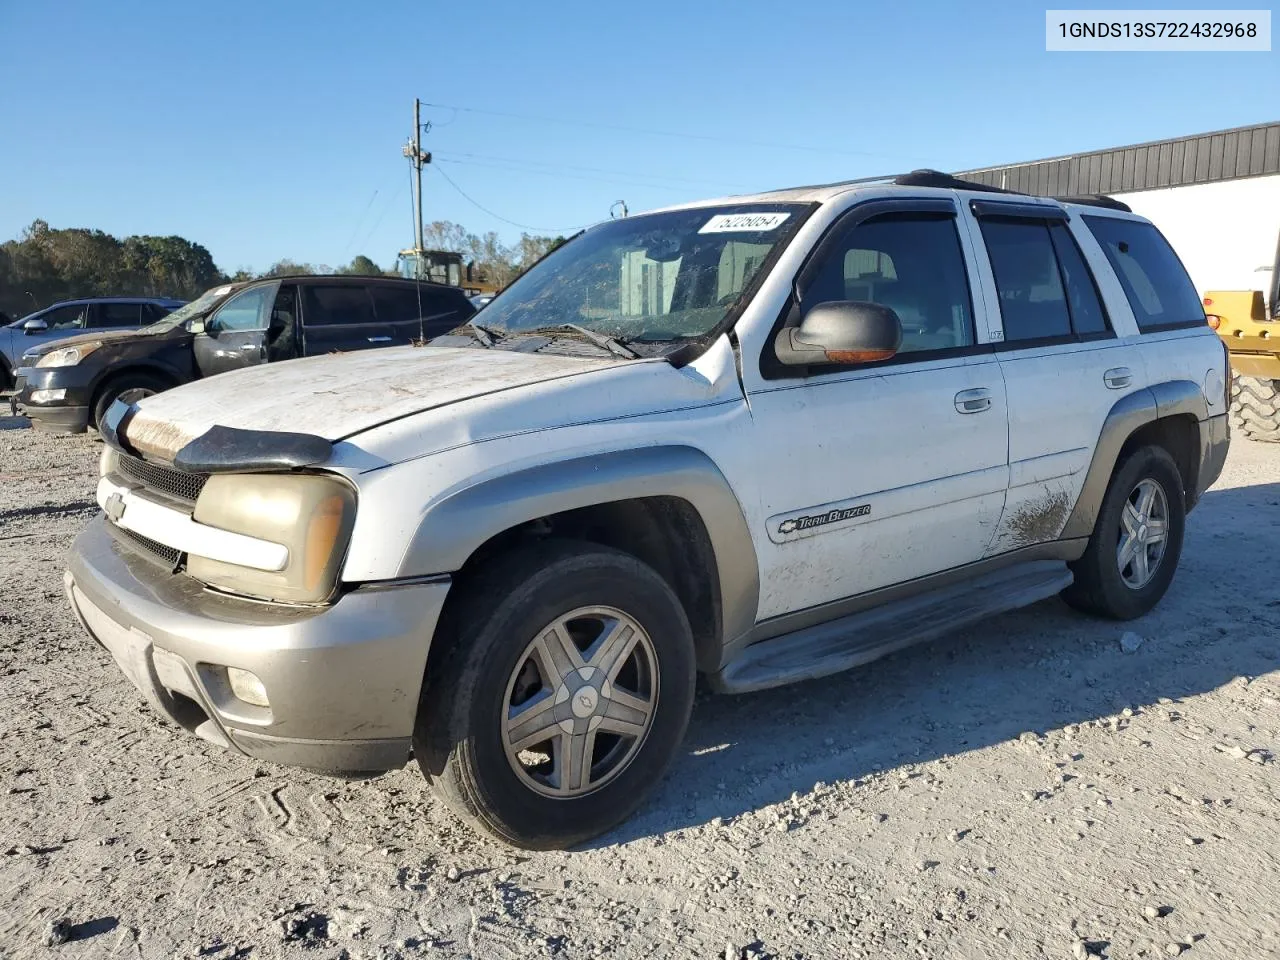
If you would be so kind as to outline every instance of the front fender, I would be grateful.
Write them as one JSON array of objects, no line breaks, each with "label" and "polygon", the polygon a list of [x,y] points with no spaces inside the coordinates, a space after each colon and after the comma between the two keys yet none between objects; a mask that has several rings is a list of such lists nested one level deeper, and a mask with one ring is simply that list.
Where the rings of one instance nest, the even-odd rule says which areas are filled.
[{"label": "front fender", "polygon": [[759,568],[753,544],[738,498],[715,463],[704,452],[688,446],[653,446],[577,458],[530,467],[471,485],[431,505],[421,520],[400,563],[399,577],[416,577],[457,571],[480,546],[496,535],[526,522],[577,508],[637,498],[664,496],[684,499],[698,512],[707,530],[715,556],[725,642],[747,632],[754,625],[759,595]]}]

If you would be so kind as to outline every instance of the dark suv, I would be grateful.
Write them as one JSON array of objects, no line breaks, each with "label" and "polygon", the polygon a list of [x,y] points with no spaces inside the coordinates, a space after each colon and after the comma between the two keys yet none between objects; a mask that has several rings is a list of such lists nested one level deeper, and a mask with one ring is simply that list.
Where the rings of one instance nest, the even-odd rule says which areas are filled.
[{"label": "dark suv", "polygon": [[390,277],[340,276],[272,277],[216,287],[155,323],[136,331],[71,337],[25,355],[14,403],[39,429],[70,434],[96,424],[117,397],[130,402],[192,380],[251,365],[325,353],[407,344],[441,335],[466,321],[476,311],[460,288]]}]

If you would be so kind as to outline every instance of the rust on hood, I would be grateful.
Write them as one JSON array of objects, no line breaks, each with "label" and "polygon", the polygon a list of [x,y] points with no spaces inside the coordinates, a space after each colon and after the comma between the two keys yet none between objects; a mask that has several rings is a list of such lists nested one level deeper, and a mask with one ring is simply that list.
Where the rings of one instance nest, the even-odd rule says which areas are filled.
[{"label": "rust on hood", "polygon": [[147,458],[172,462],[178,451],[194,439],[196,435],[179,424],[147,417],[146,412],[140,408],[124,428],[124,437],[128,444]]}]

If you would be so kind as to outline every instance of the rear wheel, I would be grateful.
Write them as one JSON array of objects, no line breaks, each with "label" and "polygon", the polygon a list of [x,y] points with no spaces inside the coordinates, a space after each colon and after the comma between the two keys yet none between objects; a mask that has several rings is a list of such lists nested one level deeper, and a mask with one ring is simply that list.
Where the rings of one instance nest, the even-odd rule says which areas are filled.
[{"label": "rear wheel", "polygon": [[93,405],[91,424],[96,430],[112,403],[119,399],[131,404],[169,388],[171,384],[156,376],[144,373],[126,373],[110,381],[99,391]]},{"label": "rear wheel", "polygon": [[1237,376],[1233,380],[1231,395],[1230,418],[1231,426],[1250,439],[1262,441],[1280,442],[1280,381]]},{"label": "rear wheel", "polygon": [[454,812],[474,826],[512,844],[533,849],[563,848],[601,833],[625,819],[657,783],[683,738],[693,702],[695,667],[691,630],[677,596],[655,571],[628,554],[586,543],[550,541],[504,557],[463,587],[441,636],[449,651],[429,669],[413,744],[423,773]]},{"label": "rear wheel", "polygon": [[1064,600],[1077,609],[1115,619],[1133,619],[1149,612],[1168,590],[1179,560],[1185,525],[1185,495],[1181,476],[1170,454],[1163,447],[1149,446],[1134,450],[1115,470],[1084,555],[1071,565],[1076,581],[1061,594]]}]

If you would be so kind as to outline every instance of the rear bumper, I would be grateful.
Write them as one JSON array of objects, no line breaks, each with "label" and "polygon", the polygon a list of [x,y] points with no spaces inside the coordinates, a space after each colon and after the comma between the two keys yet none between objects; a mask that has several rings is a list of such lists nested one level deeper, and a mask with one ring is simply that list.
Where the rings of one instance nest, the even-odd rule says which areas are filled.
[{"label": "rear bumper", "polygon": [[[385,771],[403,765],[408,760],[428,648],[449,587],[447,579],[378,589],[360,588],[325,608],[284,607],[236,599],[209,592],[187,576],[171,574],[118,542],[104,517],[97,518],[76,539],[65,580],[68,599],[87,631],[106,649],[146,700],[162,715],[202,738],[259,759],[336,773]],[[231,691],[226,668],[248,670],[260,679],[270,705],[264,708],[240,699]]]},{"label": "rear bumper", "polygon": [[1219,478],[1224,467],[1229,449],[1229,415],[1223,414],[1199,422],[1200,448],[1200,457],[1196,487],[1187,508],[1191,509],[1208,488]]}]

